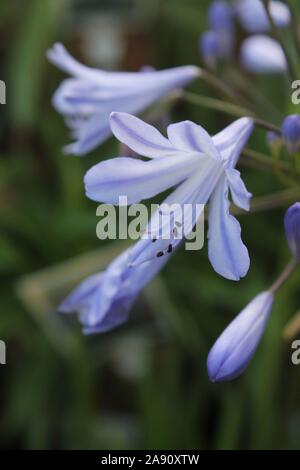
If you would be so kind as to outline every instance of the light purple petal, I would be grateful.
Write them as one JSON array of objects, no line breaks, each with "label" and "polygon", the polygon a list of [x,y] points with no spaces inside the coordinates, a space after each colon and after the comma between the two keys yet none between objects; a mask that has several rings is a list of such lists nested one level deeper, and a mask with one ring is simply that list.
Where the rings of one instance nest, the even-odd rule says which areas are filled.
[{"label": "light purple petal", "polygon": [[199,152],[208,155],[217,160],[220,160],[220,156],[215,146],[211,137],[204,128],[190,121],[184,121],[179,123],[169,125],[167,130],[169,139],[172,145],[177,148],[183,150],[187,152]]},{"label": "light purple petal", "polygon": [[92,167],[86,174],[84,179],[87,197],[93,200],[114,204],[119,204],[119,196],[127,196],[129,204],[150,198],[175,185],[183,181],[192,174],[199,163],[199,158],[197,154],[191,155],[186,154],[182,155],[179,155],[166,158],[156,159],[149,161],[143,161],[136,159],[122,157],[104,161]]},{"label": "light purple petal", "polygon": [[164,256],[168,257],[191,231],[204,210],[204,206],[208,200],[223,172],[222,164],[208,157],[205,158],[200,166],[191,177],[175,189],[163,202],[150,220],[146,230],[146,237],[138,247],[136,245],[134,263],[136,264],[143,263],[158,256]]},{"label": "light purple petal", "polygon": [[152,126],[144,122],[136,117],[126,113],[113,112],[110,117],[110,126],[113,133],[118,140],[126,145],[139,155],[145,156],[150,158],[163,157],[178,153],[178,152],[160,132]]},{"label": "light purple petal", "polygon": [[273,294],[269,292],[263,292],[254,298],[228,326],[214,344],[208,356],[207,363],[208,371],[210,379],[214,382],[219,381],[231,380],[239,375],[245,370],[252,358],[257,348],[266,327],[272,307],[274,299]]},{"label": "light purple petal", "polygon": [[222,160],[225,164],[226,168],[234,168],[239,158],[240,154],[247,142],[254,128],[253,119],[245,117],[239,119],[235,121],[229,125],[224,129],[213,137],[214,144],[220,153],[222,158]]},{"label": "light purple petal", "polygon": [[235,205],[243,209],[248,211],[250,208],[250,201],[253,194],[249,193],[242,179],[239,171],[231,168],[226,171],[226,174],[230,189],[233,201]]},{"label": "light purple petal", "polygon": [[215,189],[210,201],[208,224],[209,222],[208,241],[208,252],[210,261],[215,271],[226,278],[235,281],[239,280],[247,274],[249,268],[250,262],[248,251],[241,239],[241,228],[239,223],[229,212],[230,204],[228,200],[228,184],[225,174]]},{"label": "light purple petal", "polygon": [[59,312],[64,313],[72,313],[77,310],[81,309],[85,306],[87,302],[99,287],[100,287],[103,276],[102,272],[95,274],[90,276],[80,283],[63,302],[62,302],[58,308]]}]

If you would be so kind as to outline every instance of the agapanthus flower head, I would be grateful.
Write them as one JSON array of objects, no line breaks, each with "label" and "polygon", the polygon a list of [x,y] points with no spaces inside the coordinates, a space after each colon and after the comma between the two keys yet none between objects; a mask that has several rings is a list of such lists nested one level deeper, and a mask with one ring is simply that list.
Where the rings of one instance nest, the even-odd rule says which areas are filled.
[{"label": "agapanthus flower head", "polygon": [[199,75],[199,69],[194,66],[182,66],[160,71],[152,70],[147,70],[136,72],[111,72],[90,68],[77,62],[67,51],[62,44],[56,44],[48,52],[48,59],[59,68],[73,77],[63,81],[54,95],[53,100],[54,106],[65,118],[75,142],[65,148],[65,152],[77,155],[82,155],[92,150],[110,136],[109,116],[112,111],[124,111],[135,114],[140,113],[158,100],[187,85]]},{"label": "agapanthus flower head", "polygon": [[246,369],[252,358],[258,346],[267,324],[273,305],[274,297],[271,292],[267,291],[256,296],[229,325],[220,336],[215,343],[209,353],[207,361],[208,374],[211,381],[216,382],[230,380],[240,375]]},{"label": "agapanthus flower head", "polygon": [[217,33],[213,30],[210,30],[203,33],[200,37],[199,45],[200,49],[200,53],[206,66],[209,68],[215,68],[217,64],[218,58],[220,57],[220,53],[219,42]]},{"label": "agapanthus flower head", "polygon": [[294,114],[286,117],[283,122],[281,128],[282,133],[282,137],[284,141],[287,148],[291,154],[297,153],[300,148],[300,114]]},{"label": "agapanthus flower head", "polygon": [[292,254],[296,259],[300,261],[300,202],[296,202],[291,206],[289,208],[286,212],[284,219],[284,224],[286,237]]},{"label": "agapanthus flower head", "polygon": [[[125,113],[112,113],[110,120],[112,131],[117,138],[138,154],[148,158],[148,162],[138,159],[119,157],[101,162],[90,169],[84,178],[87,197],[93,200],[113,204],[119,204],[119,195],[126,196],[128,204],[136,203],[142,200],[150,198],[172,187],[177,186],[164,202],[170,206],[176,203],[180,208],[184,205],[203,205],[210,201],[208,243],[209,258],[215,270],[228,279],[237,280],[246,275],[249,268],[249,258],[247,249],[241,239],[241,228],[239,223],[229,212],[230,204],[228,194],[230,190],[234,204],[246,210],[249,209],[251,195],[246,189],[239,172],[235,168],[239,156],[253,129],[253,121],[249,118],[240,118],[212,138],[201,126],[189,121],[185,121],[167,126],[168,139],[159,133],[155,128],[135,117]],[[142,241],[140,253],[136,259],[136,263],[155,258],[158,253],[168,253],[169,247],[175,248],[181,239],[167,239],[158,222],[151,232],[157,243],[153,243],[147,239]],[[195,221],[192,216],[187,222],[190,229]],[[158,220],[159,210],[154,217],[154,221]]]},{"label": "agapanthus flower head", "polygon": [[139,241],[135,246],[126,250],[114,260],[110,264],[105,271],[93,275],[82,281],[66,299],[61,304],[58,309],[62,313],[77,313],[85,334],[100,333],[108,331],[122,324],[127,320],[129,312],[140,292],[164,266],[167,260],[167,257],[157,259],[135,266],[134,265],[135,250],[138,251]]},{"label": "agapanthus flower head", "polygon": [[241,46],[240,57],[243,67],[248,71],[260,74],[277,73],[281,73],[285,72],[287,68],[287,64],[285,56],[281,46],[277,41],[265,35],[254,35],[244,40]]},{"label": "agapanthus flower head", "polygon": [[[262,33],[270,31],[270,23],[262,0],[237,0],[235,3],[235,10],[242,26],[248,33]],[[277,27],[282,28],[288,26],[291,20],[291,12],[287,5],[280,1],[273,0],[269,3],[269,7],[272,18]]]}]

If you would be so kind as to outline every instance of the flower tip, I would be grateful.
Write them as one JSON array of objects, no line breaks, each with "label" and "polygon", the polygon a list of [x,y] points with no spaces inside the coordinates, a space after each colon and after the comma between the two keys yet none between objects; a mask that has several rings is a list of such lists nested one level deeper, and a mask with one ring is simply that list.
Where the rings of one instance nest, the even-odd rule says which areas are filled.
[{"label": "flower tip", "polygon": [[295,154],[300,148],[300,114],[293,114],[286,117],[282,123],[281,129],[282,133],[282,137],[286,146],[288,150],[291,154]]},{"label": "flower tip", "polygon": [[213,382],[227,381],[238,377],[248,366],[257,348],[264,331],[272,308],[274,297],[271,292],[267,291],[255,297],[229,325],[219,337],[210,351],[207,360],[207,367],[209,379]]},{"label": "flower tip", "polygon": [[300,260],[300,202],[296,202],[286,211],[284,219],[284,225],[286,237],[292,254],[296,259]]}]

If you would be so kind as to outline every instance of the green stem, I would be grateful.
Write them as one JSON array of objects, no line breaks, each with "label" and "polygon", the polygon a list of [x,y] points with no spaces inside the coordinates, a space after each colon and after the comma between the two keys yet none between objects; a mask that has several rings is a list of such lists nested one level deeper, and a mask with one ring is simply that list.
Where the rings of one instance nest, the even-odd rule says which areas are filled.
[{"label": "green stem", "polygon": [[275,294],[282,286],[288,279],[290,275],[291,275],[298,265],[300,263],[294,258],[292,258],[288,264],[270,288],[269,291]]},{"label": "green stem", "polygon": [[270,11],[270,1],[272,0],[263,0],[263,3],[271,26],[271,30],[274,37],[279,43],[282,48],[284,54],[287,62],[289,75],[290,75],[290,79],[294,80],[297,78],[297,74],[296,74],[294,69],[294,65],[291,59],[288,51],[282,39],[281,35],[277,26],[274,21]]},{"label": "green stem", "polygon": [[236,117],[245,117],[243,116],[253,117],[255,125],[264,129],[278,133],[281,132],[279,127],[260,118],[256,116],[254,112],[242,106],[236,105],[222,100],[211,98],[188,92],[183,91],[181,94],[181,98],[190,103],[203,106],[207,108],[223,112],[227,114],[232,115]]},{"label": "green stem", "polygon": [[238,105],[218,99],[208,97],[189,92],[183,91],[181,95],[182,99],[192,104],[198,105],[214,110],[226,113],[231,115],[237,117],[249,116],[254,117],[254,113],[248,109]]},{"label": "green stem", "polygon": [[242,96],[225,83],[224,81],[218,78],[212,73],[205,69],[199,67],[199,78],[206,82],[209,85],[213,87],[224,95],[226,96],[235,103],[239,105],[243,102],[243,100]]},{"label": "green stem", "polygon": [[[300,188],[290,188],[275,193],[266,195],[267,196],[262,196],[254,198],[251,202],[251,213],[256,212],[260,212],[268,210],[276,209],[280,207],[284,207],[293,202],[300,197]],[[231,212],[235,215],[246,214],[248,213],[238,208],[233,207]]]},{"label": "green stem", "polygon": [[289,0],[287,1],[290,11],[291,11],[292,23],[292,31],[294,39],[294,41],[297,51],[299,57],[300,55],[300,42],[299,29],[298,16],[295,10],[294,6],[292,6]]}]

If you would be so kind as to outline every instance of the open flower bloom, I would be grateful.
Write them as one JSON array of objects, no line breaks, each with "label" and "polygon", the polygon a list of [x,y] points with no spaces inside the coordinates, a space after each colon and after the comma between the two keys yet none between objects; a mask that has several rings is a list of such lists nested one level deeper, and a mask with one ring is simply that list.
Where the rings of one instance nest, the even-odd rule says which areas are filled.
[{"label": "open flower bloom", "polygon": [[240,56],[243,67],[250,72],[261,74],[276,73],[282,73],[286,71],[287,65],[285,56],[281,46],[277,41],[265,35],[254,35],[244,40],[241,47]]},{"label": "open flower bloom", "polygon": [[[249,268],[249,258],[247,249],[241,239],[241,228],[239,223],[229,212],[230,203],[228,197],[229,189],[234,204],[248,211],[251,195],[247,190],[235,166],[241,152],[253,129],[253,121],[249,118],[240,118],[212,138],[208,134],[202,127],[189,121],[182,122],[168,126],[168,139],[159,133],[156,129],[133,116],[123,113],[113,113],[110,118],[111,128],[115,136],[138,154],[150,158],[148,161],[122,157],[107,160],[92,167],[85,175],[86,195],[93,200],[118,205],[119,196],[126,196],[129,205],[150,198],[174,186],[177,188],[164,201],[169,207],[175,204],[180,208],[186,205],[190,206],[204,205],[210,200],[208,220],[209,224],[208,241],[209,258],[216,272],[229,279],[237,280],[246,275]],[[170,254],[180,241],[181,237],[169,237],[164,235],[164,225],[155,222],[159,217],[159,208],[151,222],[151,237],[143,240],[138,247],[140,252],[135,259],[135,263]],[[182,233],[187,234],[195,223],[194,211],[191,211],[185,222],[189,227],[181,227]],[[176,233],[176,210],[171,216],[171,233]]]},{"label": "open flower bloom", "polygon": [[138,114],[156,101],[172,92],[185,86],[199,75],[199,69],[194,66],[183,66],[160,71],[148,69],[138,72],[111,72],[90,68],[77,62],[67,51],[62,44],[56,44],[47,53],[49,60],[58,67],[72,76],[72,78],[64,80],[54,95],[53,102],[56,109],[66,118],[66,122],[70,129],[75,142],[66,147],[66,153],[81,155],[85,154],[100,144],[112,134],[109,125],[109,116],[112,111],[125,111],[131,113]]},{"label": "open flower bloom", "polygon": [[264,332],[272,309],[274,298],[273,294],[266,290],[255,297],[228,326],[217,340],[211,350],[208,356],[207,363],[208,372],[210,380],[214,382],[230,380],[240,375],[246,369],[256,350]]},{"label": "open flower bloom", "polygon": [[120,325],[126,321],[130,310],[134,302],[141,291],[163,267],[167,260],[167,258],[156,259],[150,262],[146,262],[137,266],[133,267],[134,261],[134,247],[128,249],[116,258],[108,267],[105,271],[93,275],[82,281],[66,299],[62,303],[59,307],[60,313],[72,313],[77,312],[85,334],[106,332]]},{"label": "open flower bloom", "polygon": [[[262,33],[270,31],[270,23],[264,6],[262,0],[237,0],[235,4],[235,10],[244,29],[250,33]],[[271,16],[277,27],[282,28],[289,25],[291,18],[291,12],[287,5],[280,1],[272,0],[269,5]]]}]

